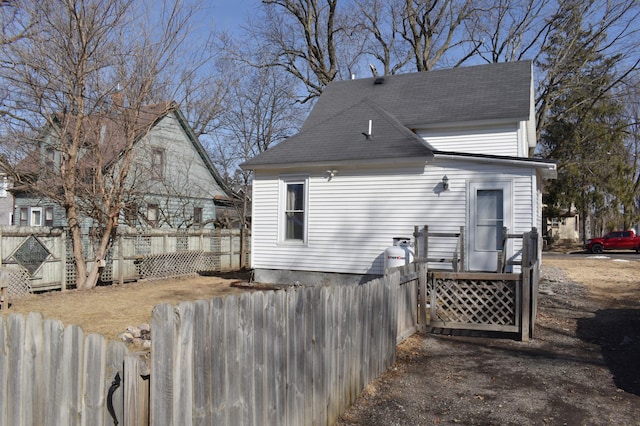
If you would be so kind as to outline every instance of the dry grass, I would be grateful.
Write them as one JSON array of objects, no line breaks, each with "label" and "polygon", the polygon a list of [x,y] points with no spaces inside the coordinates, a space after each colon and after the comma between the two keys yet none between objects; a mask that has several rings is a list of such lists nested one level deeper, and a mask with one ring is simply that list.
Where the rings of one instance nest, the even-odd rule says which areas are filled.
[{"label": "dry grass", "polygon": [[616,260],[603,255],[580,255],[569,258],[543,257],[543,269],[545,265],[563,268],[571,280],[585,285],[593,297],[609,304],[624,305],[628,303],[636,304],[640,302],[640,260]]},{"label": "dry grass", "polygon": [[[152,308],[157,304],[166,303],[176,304],[182,301],[189,301],[233,294],[240,294],[249,290],[231,286],[232,283],[245,280],[246,275],[231,275],[227,277],[194,277],[168,280],[141,282],[119,285],[100,287],[87,291],[50,292],[12,301],[12,307],[1,314],[40,312],[47,318],[59,319],[65,325],[73,324],[82,326],[86,333],[99,333],[113,340],[130,325],[136,326],[150,321]],[[571,280],[585,284],[593,296],[606,300],[614,299],[617,303],[640,302],[640,261],[617,261],[591,256],[578,256],[569,258],[545,257],[542,264],[564,268]]]},{"label": "dry grass", "polygon": [[105,286],[86,291],[71,290],[63,292],[51,292],[30,296],[26,298],[13,300],[10,309],[0,312],[1,316],[15,313],[26,314],[30,312],[41,312],[45,318],[59,319],[65,325],[80,325],[86,333],[99,333],[113,340],[130,325],[136,326],[142,323],[149,323],[153,306],[163,303],[177,304],[182,301],[189,301],[201,299],[207,300],[217,296],[243,293],[251,290],[230,286],[239,278],[227,278],[198,276],[180,279],[140,282],[121,285]]}]

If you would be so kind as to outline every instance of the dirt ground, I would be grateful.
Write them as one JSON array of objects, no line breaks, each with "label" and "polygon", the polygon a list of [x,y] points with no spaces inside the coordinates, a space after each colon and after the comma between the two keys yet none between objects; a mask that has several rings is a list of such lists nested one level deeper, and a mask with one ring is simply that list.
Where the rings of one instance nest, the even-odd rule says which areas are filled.
[{"label": "dirt ground", "polygon": [[339,425],[550,425],[640,425],[640,258],[630,261],[615,261],[605,257],[580,255],[575,257],[543,257],[543,279],[541,283],[535,339],[528,342],[480,337],[432,335],[416,335],[400,345],[396,363],[389,371],[368,386],[356,402],[341,418]]},{"label": "dirt ground", "polygon": [[[520,342],[511,339],[438,335],[415,335],[400,345],[396,362],[389,371],[368,386],[357,401],[341,418],[338,425],[499,425],[514,424],[559,425],[640,425],[640,256],[630,261],[615,261],[605,256],[576,255],[559,257],[544,255],[535,340]],[[97,288],[91,291],[52,292],[14,301],[11,308],[1,315],[39,311],[47,317],[60,319],[64,324],[80,324],[88,333],[95,332],[114,338],[129,326],[149,322],[152,307],[159,303],[212,298],[217,295],[249,291],[231,285],[247,279],[242,273],[215,277],[192,277],[179,280],[152,281]]]}]

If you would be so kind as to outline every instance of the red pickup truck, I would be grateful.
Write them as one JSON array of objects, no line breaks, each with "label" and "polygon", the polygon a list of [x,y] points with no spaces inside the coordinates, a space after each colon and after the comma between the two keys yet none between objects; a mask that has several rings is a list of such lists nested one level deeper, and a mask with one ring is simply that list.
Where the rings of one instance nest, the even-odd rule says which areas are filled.
[{"label": "red pickup truck", "polygon": [[640,250],[640,236],[636,236],[634,229],[627,231],[613,231],[600,238],[595,238],[587,240],[584,245],[585,250],[594,253],[601,253],[605,250],[635,250],[637,254]]}]

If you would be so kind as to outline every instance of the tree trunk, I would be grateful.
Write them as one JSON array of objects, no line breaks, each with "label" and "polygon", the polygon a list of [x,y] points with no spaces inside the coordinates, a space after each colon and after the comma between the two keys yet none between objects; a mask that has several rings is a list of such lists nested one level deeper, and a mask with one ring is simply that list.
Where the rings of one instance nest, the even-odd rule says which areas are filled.
[{"label": "tree trunk", "polygon": [[109,216],[95,254],[95,259],[88,273],[86,280],[86,289],[94,288],[97,284],[101,273],[105,265],[106,252],[108,251],[111,240],[111,235],[114,230],[114,219]]},{"label": "tree trunk", "polygon": [[78,222],[78,214],[75,208],[73,206],[66,209],[67,215],[67,219],[72,240],[73,256],[75,261],[76,271],[76,289],[83,289],[87,288],[87,272],[85,260],[83,254],[82,235],[81,228]]}]

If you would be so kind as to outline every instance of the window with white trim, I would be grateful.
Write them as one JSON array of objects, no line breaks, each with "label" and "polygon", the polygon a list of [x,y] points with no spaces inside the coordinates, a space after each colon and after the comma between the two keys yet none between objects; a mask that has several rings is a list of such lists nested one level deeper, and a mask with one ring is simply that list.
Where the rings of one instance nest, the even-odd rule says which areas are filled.
[{"label": "window with white trim", "polygon": [[201,207],[194,207],[193,220],[193,226],[198,227],[202,226],[203,220],[203,208]]},{"label": "window with white trim", "polygon": [[154,203],[150,203],[148,204],[147,205],[147,222],[148,222],[150,226],[154,227],[154,228],[158,226],[159,222],[159,205]]},{"label": "window with white trim", "polygon": [[40,207],[32,207],[31,210],[31,216],[30,225],[36,227],[42,226],[42,208]]},{"label": "window with white trim", "polygon": [[163,180],[164,176],[165,160],[165,151],[160,148],[155,148],[152,150],[151,163],[151,178],[155,180]]},{"label": "window with white trim", "polygon": [[27,226],[29,225],[28,221],[29,211],[28,207],[21,207],[19,211],[19,225],[22,226]]},{"label": "window with white trim", "polygon": [[295,177],[297,178],[283,178],[281,182],[282,197],[281,198],[281,240],[285,242],[306,242],[307,236],[307,196],[308,178]]},{"label": "window with white trim", "polygon": [[53,226],[54,218],[54,208],[51,206],[47,206],[49,207],[45,207],[44,216],[44,221],[45,226],[51,227]]},{"label": "window with white trim", "polygon": [[0,176],[0,197],[2,198],[6,198],[8,193],[9,185],[9,181],[7,176]]}]

